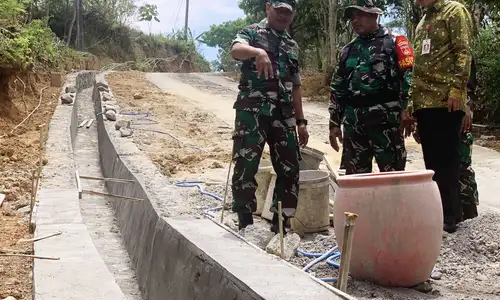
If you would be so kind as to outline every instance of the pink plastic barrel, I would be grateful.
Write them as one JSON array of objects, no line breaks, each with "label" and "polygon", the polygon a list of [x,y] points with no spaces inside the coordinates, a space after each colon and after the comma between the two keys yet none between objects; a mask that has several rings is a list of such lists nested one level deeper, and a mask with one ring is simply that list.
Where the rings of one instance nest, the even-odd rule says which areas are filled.
[{"label": "pink plastic barrel", "polygon": [[438,257],[442,240],[443,214],[439,191],[437,185],[432,179],[434,172],[430,170],[410,171],[352,175],[342,176],[337,178],[339,186],[335,193],[334,210],[334,227],[337,241],[341,250],[344,230],[345,211],[358,214],[354,232],[350,273],[353,278],[367,280],[385,286],[410,287],[426,281],[429,277]]}]

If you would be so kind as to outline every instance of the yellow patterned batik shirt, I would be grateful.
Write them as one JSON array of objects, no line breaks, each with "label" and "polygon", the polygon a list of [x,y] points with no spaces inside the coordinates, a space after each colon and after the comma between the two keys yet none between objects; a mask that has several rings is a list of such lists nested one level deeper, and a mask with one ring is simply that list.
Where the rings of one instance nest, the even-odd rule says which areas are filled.
[{"label": "yellow patterned batik shirt", "polygon": [[410,112],[425,108],[432,108],[447,107],[447,101],[450,96],[460,99],[461,109],[464,110],[466,105],[467,85],[472,57],[471,50],[473,21],[467,9],[459,2],[447,0],[438,0],[432,6],[428,7],[424,16],[417,26],[414,45],[415,55],[415,62],[411,87],[409,108]]}]

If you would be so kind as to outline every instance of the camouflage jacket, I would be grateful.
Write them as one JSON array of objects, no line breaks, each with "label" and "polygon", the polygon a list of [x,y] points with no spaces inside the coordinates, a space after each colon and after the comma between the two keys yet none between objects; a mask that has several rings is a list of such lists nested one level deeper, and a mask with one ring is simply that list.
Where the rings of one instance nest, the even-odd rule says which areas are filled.
[{"label": "camouflage jacket", "polygon": [[257,78],[256,62],[254,58],[242,62],[239,93],[233,108],[259,113],[268,116],[292,117],[295,113],[292,101],[292,88],[301,85],[301,79],[298,61],[299,51],[299,46],[286,31],[282,33],[276,31],[270,27],[266,18],[259,23],[251,25],[239,31],[233,41],[232,45],[239,43],[247,44],[254,47],[263,49],[267,52],[273,68],[274,78],[265,79],[263,74],[261,78]]},{"label": "camouflage jacket", "polygon": [[407,39],[403,36],[393,34],[386,28],[381,26],[376,32],[368,36],[359,36],[343,48],[338,69],[333,76],[331,84],[331,93],[329,109],[330,115],[330,127],[339,127],[342,122],[364,122],[368,118],[372,122],[379,124],[386,122],[399,122],[399,117],[402,109],[406,109],[409,97],[408,93],[411,81],[411,75],[413,63],[413,51]]},{"label": "camouflage jacket", "polygon": [[[410,108],[412,112],[422,108],[447,107],[447,99],[451,96],[461,100],[461,110],[465,109],[467,94],[467,83],[469,76],[471,61],[471,50],[473,23],[470,15],[465,6],[455,1],[445,0],[438,0],[433,6],[429,7],[416,29],[415,44],[415,66],[413,72]],[[424,40],[430,40],[430,53],[422,54]]]}]

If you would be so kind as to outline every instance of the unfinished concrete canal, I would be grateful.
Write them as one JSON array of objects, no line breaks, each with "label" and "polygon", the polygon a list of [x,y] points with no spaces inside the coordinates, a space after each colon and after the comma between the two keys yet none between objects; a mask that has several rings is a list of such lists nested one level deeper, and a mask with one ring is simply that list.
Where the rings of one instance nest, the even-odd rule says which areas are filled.
[{"label": "unfinished concrete canal", "polygon": [[[89,72],[68,75],[62,94],[66,93],[66,87],[75,86],[74,104],[58,104],[51,123],[45,152],[48,163],[44,168],[37,208],[37,236],[59,232],[63,234],[35,242],[35,254],[60,258],[56,260],[34,260],[35,299],[166,299],[242,299],[283,299],[292,297],[300,299],[464,299],[498,299],[499,254],[495,242],[500,232],[496,178],[499,170],[500,153],[484,148],[474,147],[473,162],[479,184],[481,216],[465,223],[455,235],[444,235],[442,248],[436,268],[441,274],[440,279],[428,279],[433,290],[425,292],[412,289],[389,289],[354,280],[349,280],[348,296],[333,289],[331,284],[312,278],[336,277],[337,271],[324,261],[307,270],[310,275],[300,270],[314,259],[297,253],[286,262],[261,250],[266,247],[265,241],[246,236],[250,244],[233,234],[235,216],[227,209],[223,226],[203,216],[205,210],[220,207],[220,202],[199,192],[195,186],[185,187],[179,182],[196,181],[208,192],[220,196],[224,195],[231,142],[230,138],[234,113],[231,107],[237,91],[235,83],[214,74],[145,74],[133,72],[102,74]],[[311,147],[328,152],[327,135],[328,112],[324,103],[305,101],[304,108],[306,116],[310,121]],[[300,239],[299,250],[323,254],[335,245],[335,237],[330,226],[328,232],[309,234]],[[408,170],[423,169],[421,153],[414,142],[407,140]],[[268,223],[256,217],[256,233],[268,232]],[[133,133],[114,128],[130,121]],[[102,115],[106,109],[115,112],[116,122]],[[76,170],[80,177],[81,198],[77,187]],[[94,180],[95,178],[119,178],[123,181]],[[331,155],[332,165],[338,165],[337,156]],[[84,120],[94,119],[80,127]],[[106,196],[102,194],[113,194],[121,197]]]},{"label": "unfinished concrete canal", "polygon": [[[68,77],[62,93],[69,86],[76,86],[73,105],[59,105],[51,122],[46,150],[49,162],[44,168],[36,215],[36,235],[41,236],[57,231],[63,232],[60,236],[36,242],[35,253],[49,253],[59,260],[36,260],[34,268],[35,299],[291,299],[354,299],[274,256],[268,254],[238,237],[225,226],[206,218],[174,215],[169,209],[184,204],[179,190],[168,177],[162,175],[132,141],[122,140],[117,144],[120,134],[115,129],[115,123],[105,120],[103,108],[103,99],[113,95],[102,73],[82,72]],[[129,180],[125,182],[93,180],[97,178],[117,178]],[[95,120],[80,127],[84,120]],[[106,193],[123,197],[104,196]]]}]

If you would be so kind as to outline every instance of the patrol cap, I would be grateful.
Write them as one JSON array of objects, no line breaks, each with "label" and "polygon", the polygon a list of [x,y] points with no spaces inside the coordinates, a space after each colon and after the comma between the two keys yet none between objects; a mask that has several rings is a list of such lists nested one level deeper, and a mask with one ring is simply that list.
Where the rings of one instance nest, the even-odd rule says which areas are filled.
[{"label": "patrol cap", "polygon": [[344,17],[346,19],[350,19],[354,10],[359,10],[363,11],[367,13],[375,14],[379,15],[383,13],[383,12],[380,8],[376,7],[375,2],[377,0],[353,0],[351,1],[352,5],[347,7],[345,10]]},{"label": "patrol cap", "polygon": [[296,0],[270,0],[268,1],[272,4],[273,8],[286,8],[293,12],[295,10],[296,6]]}]

